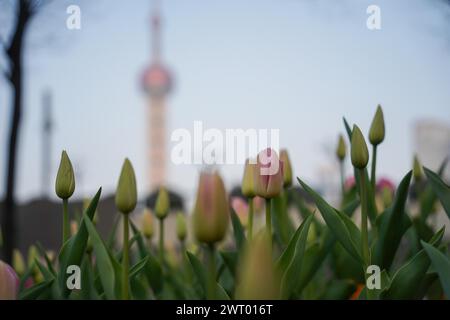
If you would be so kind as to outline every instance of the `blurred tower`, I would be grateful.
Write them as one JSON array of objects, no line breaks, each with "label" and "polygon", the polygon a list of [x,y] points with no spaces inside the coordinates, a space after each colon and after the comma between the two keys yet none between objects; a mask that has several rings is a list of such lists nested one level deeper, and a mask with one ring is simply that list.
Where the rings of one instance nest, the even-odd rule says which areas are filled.
[{"label": "blurred tower", "polygon": [[147,95],[149,104],[148,113],[147,131],[148,155],[148,179],[150,191],[166,183],[166,166],[167,162],[166,137],[166,117],[167,109],[166,100],[172,86],[172,81],[171,76],[167,68],[162,64],[161,47],[161,19],[159,13],[159,5],[158,1],[154,1],[154,7],[151,19],[152,39],[152,54],[150,66],[145,70],[142,82],[143,88]]},{"label": "blurred tower", "polygon": [[51,185],[50,181],[51,171],[51,138],[53,125],[52,116],[52,100],[50,91],[46,90],[43,95],[42,104],[42,156],[41,163],[42,167],[41,172],[41,198],[48,198],[51,191]]}]

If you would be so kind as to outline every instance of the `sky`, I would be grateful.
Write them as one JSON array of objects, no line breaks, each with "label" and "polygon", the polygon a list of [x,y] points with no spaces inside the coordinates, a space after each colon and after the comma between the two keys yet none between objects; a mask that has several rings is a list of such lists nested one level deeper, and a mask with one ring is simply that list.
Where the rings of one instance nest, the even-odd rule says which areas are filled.
[{"label": "sky", "polygon": [[[378,174],[399,181],[410,168],[414,151],[413,126],[420,119],[436,119],[450,126],[450,10],[439,0],[321,0],[313,1],[291,0],[226,0],[165,0],[161,6],[163,21],[163,60],[172,72],[176,84],[168,100],[168,135],[179,127],[193,131],[194,121],[201,120],[206,129],[280,129],[280,146],[289,149],[295,175],[317,185],[323,175],[336,175],[336,161],[333,153],[338,133],[345,133],[341,117],[358,124],[367,135],[377,104],[382,104],[386,121],[386,140],[378,149]],[[26,201],[41,194],[41,109],[43,91],[52,91],[55,128],[52,144],[52,184],[56,175],[61,150],[66,149],[75,166],[77,182],[76,197],[92,196],[100,185],[108,194],[114,191],[124,157],[129,157],[134,165],[141,197],[146,193],[147,161],[146,122],[148,103],[139,83],[140,76],[151,59],[150,14],[153,1],[96,0],[92,1],[58,1],[45,8],[33,21],[28,33],[24,56],[26,69],[24,111],[19,151],[17,196],[20,201]],[[6,172],[6,148],[12,91],[5,79],[0,77],[0,196],[5,192],[3,183]],[[188,199],[194,197],[200,165],[169,165],[168,185]],[[226,165],[219,168],[228,187],[241,183],[242,165]],[[78,4],[81,10],[81,30],[68,30],[66,26],[68,4]],[[366,25],[368,6],[373,4],[381,8],[381,30],[369,30]],[[6,10],[0,18],[0,31],[6,34],[8,21]]]}]

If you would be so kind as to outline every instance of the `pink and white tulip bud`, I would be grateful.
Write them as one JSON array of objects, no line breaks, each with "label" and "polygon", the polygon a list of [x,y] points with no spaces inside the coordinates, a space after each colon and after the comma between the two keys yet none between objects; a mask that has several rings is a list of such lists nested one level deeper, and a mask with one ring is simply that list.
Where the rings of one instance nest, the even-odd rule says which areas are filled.
[{"label": "pink and white tulip bud", "polygon": [[17,299],[19,287],[19,280],[17,275],[13,268],[7,264],[0,260],[0,300],[13,300]]},{"label": "pink and white tulip bud", "polygon": [[[248,218],[249,206],[245,200],[240,197],[232,197],[231,202],[231,206],[240,220],[242,226],[247,227],[248,222]],[[252,197],[249,201],[253,201]]]},{"label": "pink and white tulip bud", "polygon": [[256,184],[255,182],[256,190],[256,195],[257,195],[266,199],[274,198],[280,194],[282,190],[284,182],[283,169],[283,162],[279,158],[277,154],[273,149],[268,148],[260,152],[257,159],[257,165]]},{"label": "pink and white tulip bud", "polygon": [[229,222],[229,208],[225,188],[222,179],[218,173],[210,173],[202,172],[200,177],[193,217],[194,234],[197,240],[200,242],[211,244],[220,241],[225,237]]}]

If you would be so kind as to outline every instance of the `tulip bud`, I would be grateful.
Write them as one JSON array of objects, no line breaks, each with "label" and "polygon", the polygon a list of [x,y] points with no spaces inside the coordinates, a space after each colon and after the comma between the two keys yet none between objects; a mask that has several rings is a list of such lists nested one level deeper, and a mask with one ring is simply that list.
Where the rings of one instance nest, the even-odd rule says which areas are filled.
[{"label": "tulip bud", "polygon": [[0,260],[0,300],[13,300],[17,299],[19,288],[19,280],[17,275],[15,271],[7,264]]},{"label": "tulip bud", "polygon": [[[248,221],[249,206],[245,200],[240,197],[232,197],[231,202],[231,206],[240,220],[241,223],[243,227],[247,227]],[[253,199],[249,199],[249,201],[253,201]]]},{"label": "tulip bud", "polygon": [[336,154],[339,160],[342,161],[345,159],[346,153],[346,144],[344,139],[342,135],[339,135],[338,146],[337,144]]},{"label": "tulip bud", "polygon": [[414,178],[416,181],[420,181],[422,179],[423,175],[422,165],[421,164],[417,156],[417,155],[414,156],[413,165],[413,174]]},{"label": "tulip bud", "polygon": [[250,163],[250,159],[247,159],[245,165],[244,170],[244,174],[241,186],[242,192],[242,194],[248,198],[253,198],[255,195],[255,180],[256,182],[255,176],[257,169],[256,163]]},{"label": "tulip bud", "polygon": [[75,180],[73,168],[70,160],[65,150],[64,152],[63,150],[59,167],[57,174],[55,189],[57,196],[62,199],[67,199],[71,197],[74,192],[75,188]]},{"label": "tulip bud", "polygon": [[283,175],[284,187],[288,187],[292,185],[292,169],[291,164],[287,150],[284,149],[280,151],[280,160],[282,161],[283,165]]},{"label": "tulip bud", "polygon": [[256,186],[256,194],[261,197],[268,199],[273,198],[277,196],[281,193],[284,182],[283,175],[283,162],[280,161],[275,151],[269,148],[259,153],[257,161]]},{"label": "tulip bud", "polygon": [[377,145],[379,144],[384,140],[385,136],[385,126],[383,113],[382,109],[380,105],[378,105],[377,108],[375,115],[373,119],[369,133],[369,140],[372,145]]},{"label": "tulip bud", "polygon": [[247,246],[244,252],[243,259],[240,263],[236,295],[236,299],[241,300],[271,300],[280,298],[280,278],[273,263],[268,233],[264,231],[255,236]]},{"label": "tulip bud", "polygon": [[360,169],[364,169],[367,165],[369,157],[367,146],[363,135],[359,128],[355,125],[354,125],[351,142],[351,160],[354,167]]},{"label": "tulip bud", "polygon": [[141,231],[145,238],[150,239],[152,238],[154,231],[153,222],[153,218],[152,214],[150,210],[146,208],[144,211],[142,215],[141,222]]},{"label": "tulip bud", "polygon": [[384,208],[386,208],[390,206],[392,204],[393,200],[393,193],[392,189],[391,189],[387,187],[383,187],[382,190],[382,199]]},{"label": "tulip bud", "polygon": [[130,213],[136,207],[137,199],[137,193],[136,180],[134,170],[132,165],[129,159],[125,159],[122,168],[117,187],[116,191],[115,202],[117,208],[121,213],[126,214]]},{"label": "tulip bud", "polygon": [[155,212],[156,216],[160,219],[164,219],[167,215],[170,209],[170,202],[169,195],[166,188],[162,187],[159,190],[156,201],[155,208]]},{"label": "tulip bud", "polygon": [[181,212],[178,212],[176,216],[176,230],[177,236],[180,241],[184,241],[187,235],[186,219],[185,215]]},{"label": "tulip bud", "polygon": [[194,206],[193,220],[194,234],[198,241],[210,244],[220,241],[225,237],[229,222],[229,208],[225,188],[222,179],[218,173],[210,173],[202,172],[200,177],[195,207]]},{"label": "tulip bud", "polygon": [[26,270],[26,268],[23,256],[19,250],[18,249],[14,249],[13,252],[13,268],[17,273],[20,276],[24,274]]},{"label": "tulip bud", "polygon": [[71,235],[74,236],[78,231],[78,225],[77,221],[73,220],[70,223],[70,227]]}]

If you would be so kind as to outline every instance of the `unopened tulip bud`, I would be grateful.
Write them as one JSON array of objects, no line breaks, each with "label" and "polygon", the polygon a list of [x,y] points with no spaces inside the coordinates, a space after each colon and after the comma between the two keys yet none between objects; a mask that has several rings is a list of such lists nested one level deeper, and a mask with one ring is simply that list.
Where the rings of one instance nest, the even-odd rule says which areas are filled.
[{"label": "unopened tulip bud", "polygon": [[423,175],[422,165],[421,164],[417,156],[417,155],[414,156],[413,169],[413,174],[414,178],[416,181],[420,181],[422,179]]},{"label": "unopened tulip bud", "polygon": [[37,248],[33,245],[31,245],[28,249],[27,264],[28,268],[33,268],[33,267],[37,269],[37,267],[35,264],[35,260],[40,258],[39,257],[39,256]]},{"label": "unopened tulip bud", "polygon": [[125,159],[122,168],[117,187],[116,192],[115,199],[115,203],[117,208],[121,213],[126,214],[130,213],[136,207],[137,199],[137,193],[136,180],[134,170],[132,165],[129,159]]},{"label": "unopened tulip bud", "polygon": [[339,160],[342,161],[345,159],[346,153],[346,149],[347,149],[345,141],[342,135],[343,134],[339,135],[338,146],[337,144],[336,154]]},{"label": "unopened tulip bud", "polygon": [[268,199],[273,198],[277,196],[281,193],[284,182],[283,173],[283,162],[280,161],[275,151],[269,148],[259,153],[257,161],[256,188],[256,194],[261,197]]},{"label": "unopened tulip bud", "polygon": [[26,269],[26,268],[23,256],[19,250],[18,249],[14,249],[13,252],[13,268],[17,273],[20,277],[21,276],[25,273]]},{"label": "unopened tulip bud", "polygon": [[[240,197],[232,197],[231,202],[231,206],[240,220],[241,223],[243,227],[247,227],[248,221],[249,210],[249,206],[245,200]],[[253,202],[253,199],[248,200]]]},{"label": "unopened tulip bud", "polygon": [[384,207],[385,208],[389,207],[392,204],[393,200],[393,193],[392,189],[391,189],[387,187],[383,187],[382,190],[382,199]]},{"label": "unopened tulip bud", "polygon": [[222,179],[218,173],[209,173],[203,172],[200,177],[195,207],[194,206],[193,220],[194,234],[198,241],[201,242],[211,244],[220,241],[225,237],[229,222],[229,208],[225,188]]},{"label": "unopened tulip bud", "polygon": [[65,150],[64,152],[63,150],[59,167],[57,174],[55,189],[57,196],[62,199],[67,199],[71,197],[74,192],[75,188],[75,178],[73,168],[70,160]]},{"label": "unopened tulip bud", "polygon": [[362,169],[366,168],[368,162],[369,156],[367,146],[363,135],[360,129],[354,124],[352,135],[351,144],[351,159],[352,163],[355,168]]},{"label": "unopened tulip bud", "polygon": [[292,168],[289,156],[287,150],[284,149],[280,151],[280,160],[282,161],[283,165],[283,175],[284,187],[288,187],[292,185]]},{"label": "unopened tulip bud", "polygon": [[280,298],[280,278],[273,263],[268,233],[264,231],[255,236],[247,246],[244,252],[243,259],[240,263],[236,296],[237,300],[271,300]]},{"label": "unopened tulip bud", "polygon": [[382,109],[380,105],[378,105],[377,108],[375,115],[373,119],[369,133],[369,140],[372,145],[377,145],[384,141],[385,135],[385,126],[383,113]]},{"label": "unopened tulip bud", "polygon": [[183,212],[178,212],[176,216],[176,232],[177,236],[180,241],[184,241],[187,235],[186,218]]},{"label": "unopened tulip bud", "polygon": [[71,235],[74,236],[78,231],[78,225],[77,221],[73,220],[70,223],[70,227]]},{"label": "unopened tulip bud", "polygon": [[146,208],[143,213],[142,215],[141,222],[141,231],[145,238],[150,239],[152,238],[154,233],[153,218],[152,214],[150,210]]},{"label": "unopened tulip bud", "polygon": [[244,174],[241,187],[242,190],[242,194],[248,198],[252,198],[256,195],[255,190],[256,192],[255,187],[257,167],[256,163],[253,163],[248,159],[247,158],[244,169]]},{"label": "unopened tulip bud", "polygon": [[15,271],[7,264],[0,260],[0,300],[13,300],[17,299],[19,288],[19,280],[17,275]]},{"label": "unopened tulip bud", "polygon": [[167,215],[170,209],[170,201],[168,192],[166,188],[162,187],[159,190],[156,201],[155,208],[155,212],[156,216],[160,219],[164,219]]}]

